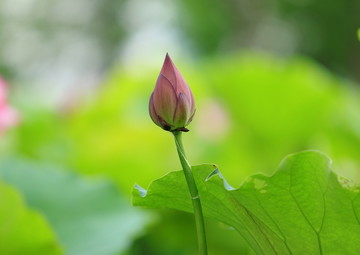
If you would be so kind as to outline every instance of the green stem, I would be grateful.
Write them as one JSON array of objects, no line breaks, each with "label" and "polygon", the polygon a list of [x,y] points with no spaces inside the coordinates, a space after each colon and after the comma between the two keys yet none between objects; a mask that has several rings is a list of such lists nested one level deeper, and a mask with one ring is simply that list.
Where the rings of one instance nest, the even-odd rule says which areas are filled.
[{"label": "green stem", "polygon": [[203,216],[201,203],[198,191],[192,172],[191,167],[189,163],[186,158],[182,142],[182,132],[180,131],[173,132],[179,157],[184,173],[193,204],[195,219],[196,228],[199,248],[199,255],[207,255],[207,248],[205,231],[204,220]]}]

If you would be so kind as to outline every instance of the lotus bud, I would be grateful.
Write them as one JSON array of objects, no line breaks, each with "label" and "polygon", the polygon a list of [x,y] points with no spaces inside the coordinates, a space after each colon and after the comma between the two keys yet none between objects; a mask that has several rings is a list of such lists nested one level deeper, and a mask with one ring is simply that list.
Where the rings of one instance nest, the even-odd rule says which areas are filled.
[{"label": "lotus bud", "polygon": [[195,113],[195,104],[193,95],[188,85],[183,77],[175,66],[168,54],[167,53],[164,63],[157,80],[154,91],[151,95],[149,103],[149,111],[151,118],[155,124],[168,131],[183,131],[185,132],[190,131],[186,127],[192,120]]}]

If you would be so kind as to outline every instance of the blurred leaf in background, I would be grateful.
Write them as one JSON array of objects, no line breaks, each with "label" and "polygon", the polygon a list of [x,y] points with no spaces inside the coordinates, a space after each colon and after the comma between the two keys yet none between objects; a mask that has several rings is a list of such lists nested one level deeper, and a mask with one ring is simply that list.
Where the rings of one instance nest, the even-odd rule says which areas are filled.
[{"label": "blurred leaf in background", "polygon": [[[42,213],[56,233],[63,248],[68,255],[76,254],[97,255],[118,254],[128,249],[133,239],[139,235],[150,218],[144,212],[140,212],[129,205],[129,201],[123,197],[112,183],[105,180],[82,178],[72,173],[52,167],[27,161],[13,159],[1,163],[0,172],[1,179],[17,188],[25,199],[28,206]],[[31,238],[36,237],[42,233],[37,225],[40,220],[34,217],[38,215],[30,215],[36,220],[31,222],[30,218],[21,219],[23,231]],[[0,241],[2,243],[8,240],[14,243],[19,243],[23,254],[29,254],[37,246],[29,241],[28,247],[20,235],[13,237],[5,232]],[[4,224],[11,224],[9,215],[1,215],[0,220]],[[2,203],[10,212],[14,213],[15,207],[7,204]],[[5,198],[12,202],[12,197],[4,194]],[[20,254],[9,250],[8,254]],[[43,254],[50,254],[50,245],[49,250]],[[8,249],[2,245],[0,249]],[[40,245],[38,255],[42,251]],[[36,232],[33,236],[30,232]]]},{"label": "blurred leaf in background", "polygon": [[51,229],[47,221],[40,213],[28,208],[24,202],[20,193],[14,188],[0,181],[0,254],[19,255],[23,254],[36,255],[58,255],[63,254],[62,249],[55,235]]},{"label": "blurred leaf in background", "polygon": [[[214,154],[212,158],[217,157],[215,162],[224,167],[224,174],[232,180],[237,179],[233,171],[227,169],[235,169],[233,163],[240,164],[241,171],[264,171],[275,168],[279,160],[289,152],[294,152],[306,149],[318,149],[330,155],[335,161],[334,169],[341,171],[350,178],[360,180],[358,170],[360,166],[357,155],[360,148],[359,116],[360,106],[357,99],[359,92],[355,85],[332,75],[309,59],[298,57],[285,61],[261,54],[246,54],[239,57],[225,58],[209,62],[206,69],[206,84],[214,89],[214,93],[229,114],[232,122],[228,136],[222,142],[226,144],[223,148],[217,146],[204,146]],[[201,132],[214,120],[208,120],[207,124],[199,128]],[[206,140],[211,140],[209,135]],[[200,119],[203,114],[199,113]]]}]

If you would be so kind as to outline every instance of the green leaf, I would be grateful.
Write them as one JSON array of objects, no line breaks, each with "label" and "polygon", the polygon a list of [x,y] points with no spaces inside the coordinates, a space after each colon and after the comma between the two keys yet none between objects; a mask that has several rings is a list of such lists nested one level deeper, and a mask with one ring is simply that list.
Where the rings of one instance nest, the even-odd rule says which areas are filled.
[{"label": "green leaf", "polygon": [[[250,177],[237,189],[230,187],[214,165],[203,165],[193,167],[193,171],[199,190],[205,216],[218,220],[235,228],[244,238],[257,254],[360,254],[360,204],[359,187],[352,186],[348,180],[339,177],[330,170],[330,159],[321,153],[313,151],[308,151],[288,156],[281,164],[276,172],[270,177],[259,174]],[[180,170],[169,174],[153,182],[147,191],[135,188],[133,192],[133,205],[156,208],[165,207],[172,208],[192,213],[192,205],[183,174]]]},{"label": "green leaf", "polygon": [[149,218],[145,214],[134,209],[111,182],[102,179],[88,178],[82,178],[72,173],[47,166],[21,161],[12,160],[4,162],[0,165],[0,177],[20,190],[29,206],[43,213],[56,232],[65,250],[67,255],[98,255],[117,254],[125,250],[144,227]]},{"label": "green leaf", "polygon": [[30,210],[26,207],[22,198],[18,192],[12,187],[0,182],[0,254],[13,255],[20,255],[24,254],[31,255],[53,255],[62,254],[60,247],[54,235],[45,219],[37,212]]}]

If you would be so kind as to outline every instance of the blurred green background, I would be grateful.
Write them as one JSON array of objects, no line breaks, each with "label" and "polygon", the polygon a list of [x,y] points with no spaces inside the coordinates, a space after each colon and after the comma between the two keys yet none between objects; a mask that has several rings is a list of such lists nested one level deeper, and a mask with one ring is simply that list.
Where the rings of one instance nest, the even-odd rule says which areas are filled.
[{"label": "blurred green background", "polygon": [[[167,51],[193,90],[197,106],[196,116],[183,140],[191,164],[216,163],[231,185],[237,187],[249,175],[256,172],[272,173],[286,154],[308,149],[321,150],[333,159],[333,171],[360,183],[360,44],[357,39],[357,30],[360,25],[360,2],[334,0],[212,1],[120,0],[64,1],[46,0],[1,0],[0,5],[0,74],[8,83],[8,101],[20,113],[21,122],[0,135],[0,254],[141,255],[196,254],[196,242],[192,215],[170,210],[146,210],[131,207],[130,192],[135,183],[145,187],[153,180],[180,167],[171,135],[154,125],[148,116],[148,101]],[[216,255],[237,254],[252,254],[247,245],[234,230],[217,222],[206,220],[210,254]]]}]

